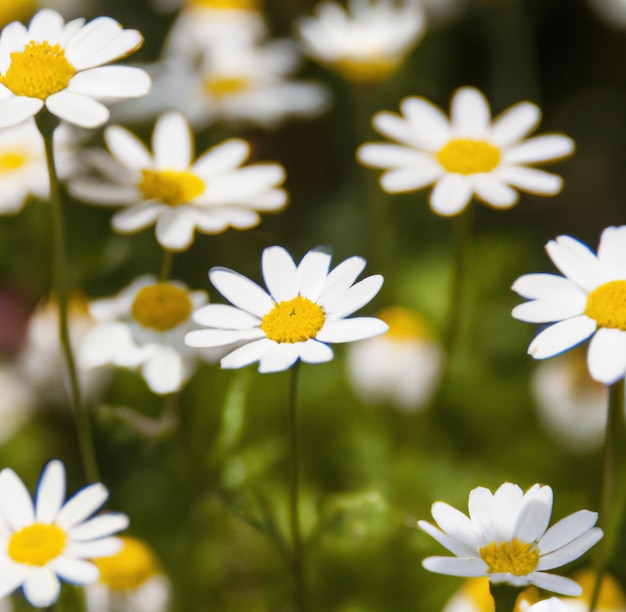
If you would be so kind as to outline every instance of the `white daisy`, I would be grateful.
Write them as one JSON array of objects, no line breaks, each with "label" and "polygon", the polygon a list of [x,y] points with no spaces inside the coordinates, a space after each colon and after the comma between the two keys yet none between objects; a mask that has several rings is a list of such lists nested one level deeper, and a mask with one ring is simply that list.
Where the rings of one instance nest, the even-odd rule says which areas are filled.
[{"label": "white daisy", "polygon": [[359,82],[379,81],[387,77],[397,69],[422,36],[425,28],[424,11],[416,0],[405,0],[400,4],[387,0],[349,0],[347,10],[336,2],[324,1],[316,7],[315,17],[304,17],[297,22],[298,31],[305,51],[309,56],[328,66],[347,79]]},{"label": "white daisy", "polygon": [[561,520],[548,529],[553,502],[552,489],[548,486],[534,485],[524,493],[519,486],[506,482],[493,493],[482,486],[472,490],[469,496],[469,517],[444,502],[435,502],[432,507],[432,515],[439,528],[425,521],[418,521],[418,526],[456,556],[450,557],[427,557],[422,564],[427,570],[448,575],[472,577],[487,576],[492,583],[506,583],[519,587],[531,584],[550,591],[566,595],[580,595],[582,588],[574,580],[545,572],[577,559],[602,538],[603,531],[595,526],[598,513],[581,510]]},{"label": "white daisy", "polygon": [[537,359],[545,359],[567,350],[590,338],[587,360],[592,379],[605,384],[612,384],[626,374],[626,226],[606,228],[602,233],[597,255],[581,242],[569,236],[560,236],[546,245],[546,249],[551,259],[564,276],[548,274],[528,274],[517,279],[511,288],[529,301],[514,308],[512,316],[520,320],[532,323],[554,323],[538,334],[529,346],[528,353]]},{"label": "white daisy", "polygon": [[159,118],[152,133],[152,154],[137,137],[119,125],[106,128],[105,138],[110,154],[95,150],[89,160],[106,180],[79,177],[70,181],[70,191],[77,197],[94,204],[125,205],[124,209],[113,216],[112,225],[118,232],[137,232],[156,222],[156,238],[164,248],[174,251],[186,250],[192,243],[195,231],[210,234],[224,232],[229,226],[244,230],[260,223],[259,212],[281,210],[287,203],[287,194],[280,186],[285,180],[285,170],[279,163],[261,163],[242,166],[250,154],[250,145],[241,139],[230,139],[210,149],[193,162],[194,150],[192,133],[184,117],[178,113],[167,113]]},{"label": "white daisy", "polygon": [[91,518],[108,497],[108,490],[100,483],[92,484],[77,493],[65,503],[65,471],[61,461],[53,460],[44,468],[38,485],[34,503],[21,479],[10,468],[0,471],[0,597],[4,597],[21,586],[30,605],[37,607],[51,606],[60,594],[60,579],[79,585],[85,585],[95,582],[99,576],[98,568],[87,559],[114,554],[122,543],[111,535],[129,526],[128,516],[117,513],[101,513]]},{"label": "white daisy", "polygon": [[541,601],[529,607],[527,612],[575,612],[575,609],[561,600],[555,597]]},{"label": "white daisy", "polygon": [[[0,202],[0,214],[17,214],[31,195],[47,201],[49,195],[49,177],[43,139],[33,120],[28,120],[17,125],[0,130],[0,188],[2,195]],[[66,124],[56,129],[54,141],[57,172],[60,177],[65,177],[73,167],[70,147],[71,139]]]},{"label": "white daisy", "polygon": [[191,319],[192,312],[207,302],[207,294],[203,291],[191,291],[182,283],[176,281],[160,282],[153,276],[143,276],[137,279],[115,297],[93,301],[90,305],[90,312],[98,323],[87,335],[78,350],[78,360],[81,367],[88,369],[110,365],[131,369],[139,368],[150,389],[157,394],[166,394],[178,391],[192,374],[199,358],[204,356],[200,353],[189,349],[183,342],[184,334],[197,327]]},{"label": "white daisy", "polygon": [[134,67],[104,65],[127,56],[141,46],[143,38],[137,30],[123,29],[117,21],[107,17],[100,17],[85,24],[85,19],[78,19],[65,23],[63,17],[53,9],[43,9],[33,17],[28,28],[19,22],[14,22],[5,27],[0,34],[0,128],[13,125],[35,115],[45,107],[53,114],[70,123],[89,128],[103,124],[109,118],[109,111],[99,100],[112,100],[146,95],[150,87],[150,79],[145,71]]},{"label": "white daisy", "polygon": [[244,344],[221,359],[222,368],[239,368],[259,361],[259,372],[275,372],[288,369],[299,359],[308,363],[322,363],[332,359],[334,353],[327,343],[355,341],[383,333],[388,326],[379,319],[367,317],[345,318],[368,303],[380,290],[383,280],[380,275],[374,275],[354,283],[366,264],[361,257],[351,257],[329,272],[331,256],[320,250],[310,250],[297,266],[287,251],[283,247],[275,246],[264,249],[262,257],[262,272],[268,291],[234,271],[224,268],[212,268],[209,273],[213,286],[234,305],[210,304],[196,311],[193,318],[198,323],[212,329],[190,332],[185,339],[186,344],[195,347],[218,347],[238,343]]},{"label": "white daisy", "polygon": [[386,111],[375,114],[372,122],[377,131],[400,144],[366,143],[357,150],[357,159],[366,166],[386,169],[380,180],[381,188],[390,193],[415,191],[434,184],[429,200],[433,211],[446,216],[459,214],[475,196],[494,208],[509,208],[519,200],[517,189],[539,195],[554,195],[560,192],[563,182],[560,176],[527,166],[535,163],[554,161],[569,155],[574,151],[574,143],[569,137],[559,134],[548,134],[524,140],[539,125],[541,110],[530,102],[517,103],[492,121],[489,103],[480,91],[471,87],[462,87],[452,96],[450,121],[440,109],[423,97],[408,97],[401,101],[401,116]]},{"label": "white daisy", "polygon": [[86,590],[87,612],[167,612],[171,598],[171,583],[163,573],[154,552],[142,541],[133,537],[121,536],[122,548],[114,555],[93,560],[100,572],[100,578],[98,582],[88,586]]}]

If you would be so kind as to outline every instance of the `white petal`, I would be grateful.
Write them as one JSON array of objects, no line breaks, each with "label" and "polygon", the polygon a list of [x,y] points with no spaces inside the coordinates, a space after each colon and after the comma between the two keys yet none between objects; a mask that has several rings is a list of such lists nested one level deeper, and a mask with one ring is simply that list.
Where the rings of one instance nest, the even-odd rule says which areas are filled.
[{"label": "white petal", "polygon": [[88,541],[97,539],[111,535],[127,528],[129,524],[129,520],[126,515],[119,513],[107,513],[99,514],[99,515],[74,527],[69,530],[69,535],[72,540],[81,541]]},{"label": "white petal", "polygon": [[587,510],[580,510],[562,519],[550,527],[543,536],[538,544],[539,551],[543,555],[554,551],[561,548],[581,535],[594,527],[598,518],[598,513]]},{"label": "white petal", "polygon": [[269,373],[283,371],[288,369],[299,359],[299,343],[292,344],[290,343],[283,343],[279,344],[275,342],[264,351],[259,360],[259,372],[264,373]]},{"label": "white petal", "polygon": [[33,504],[29,493],[24,484],[11,468],[5,468],[0,474],[0,507],[7,522],[13,531],[17,531],[26,526],[35,522],[35,514]]},{"label": "white petal", "polygon": [[503,163],[510,164],[529,164],[547,161],[552,161],[557,160],[572,154],[575,149],[575,144],[573,140],[567,136],[554,134],[549,134],[535,137],[524,141],[508,150],[504,152],[503,159]]},{"label": "white petal", "polygon": [[220,363],[222,368],[229,369],[237,369],[243,367],[260,360],[265,353],[273,347],[274,343],[266,338],[263,338],[244,345],[235,350],[222,358]]},{"label": "white petal", "polygon": [[330,254],[318,249],[313,249],[306,254],[298,265],[296,282],[299,289],[300,295],[307,298],[312,301],[317,302],[329,272],[331,258]]},{"label": "white petal", "polygon": [[92,128],[97,127],[105,123],[109,117],[109,111],[104,105],[90,97],[80,94],[72,92],[66,89],[59,92],[48,97],[46,101],[47,108],[55,115],[69,123],[85,128]]},{"label": "white petal", "polygon": [[372,122],[376,130],[383,135],[391,139],[409,146],[415,146],[415,140],[409,123],[399,116],[389,112],[383,111],[374,115]]},{"label": "white petal", "polygon": [[100,574],[98,568],[91,562],[80,559],[71,558],[67,556],[61,556],[53,561],[50,566],[59,577],[68,582],[78,585],[86,585],[91,584],[97,581]]},{"label": "white petal", "polygon": [[71,557],[83,559],[95,559],[101,557],[114,555],[122,549],[122,541],[116,537],[107,537],[85,542],[72,541],[68,544],[64,553]]},{"label": "white petal", "polygon": [[265,334],[259,327],[253,329],[241,330],[206,329],[192,331],[187,333],[184,338],[185,345],[196,348],[214,348],[242,342],[256,340],[260,338],[265,338]]},{"label": "white petal", "polygon": [[535,300],[521,304],[515,307],[512,312],[512,316],[519,320],[531,323],[545,323],[559,321],[584,314],[587,300],[585,295],[579,289],[578,294],[572,291],[562,296]]},{"label": "white petal", "polygon": [[567,295],[569,299],[578,300],[582,298],[586,299],[587,294],[583,291],[570,280],[561,276],[544,273],[538,273],[534,274],[528,274],[518,278],[513,284],[511,289],[523,297],[529,299],[552,299]]},{"label": "white petal", "polygon": [[553,499],[552,489],[547,486],[543,486],[538,490],[537,494],[529,498],[525,496],[515,529],[515,537],[522,542],[536,542],[540,536],[542,536],[548,527],[551,515]]},{"label": "white petal", "polygon": [[432,572],[448,575],[468,577],[476,577],[485,576],[488,568],[482,559],[478,558],[438,557],[434,556],[425,558],[422,562],[423,567]]},{"label": "white petal", "polygon": [[494,539],[491,519],[492,515],[493,499],[493,495],[490,490],[484,487],[477,487],[470,492],[468,502],[469,515],[471,520],[483,533],[489,542]]},{"label": "white petal", "polygon": [[603,231],[601,236],[597,255],[600,262],[609,272],[610,276],[616,279],[620,279],[626,278],[626,225],[619,227],[608,227]]},{"label": "white petal", "polygon": [[469,182],[464,176],[457,174],[446,174],[439,179],[432,190],[429,200],[432,209],[435,213],[446,216],[450,216],[455,215],[463,211],[469,203],[473,195],[473,191]]},{"label": "white petal", "polygon": [[324,363],[332,360],[333,356],[333,351],[328,345],[313,339],[299,344],[299,350],[300,358],[303,362],[310,363]]},{"label": "white petal", "polygon": [[516,204],[519,198],[518,192],[507,185],[500,180],[493,174],[482,173],[473,175],[467,180],[469,180],[476,195],[482,200],[493,207],[502,209],[509,208]]},{"label": "white petal", "polygon": [[366,262],[362,257],[354,256],[345,260],[338,265],[328,274],[321,294],[320,295],[319,302],[328,305],[333,304],[335,300],[340,298],[355,281],[365,267]]},{"label": "white petal", "polygon": [[383,174],[380,179],[381,188],[388,193],[398,193],[414,191],[421,189],[433,183],[443,175],[441,167],[436,163],[431,161],[412,168],[402,168],[388,171]]},{"label": "white petal", "polygon": [[210,149],[201,155],[192,166],[192,171],[206,179],[210,179],[215,176],[234,169],[242,164],[249,157],[250,145],[245,141],[240,139],[232,138]]},{"label": "white petal", "polygon": [[364,306],[372,300],[380,290],[383,284],[383,277],[380,275],[372,275],[362,280],[355,284],[336,300],[332,303],[327,297],[321,298],[318,302],[324,309],[328,317],[334,320],[348,316]]},{"label": "white petal", "polygon": [[450,125],[448,120],[444,113],[436,106],[424,98],[418,97],[409,97],[402,100],[400,107],[402,112],[414,128],[414,138],[417,145],[429,151],[435,151],[441,148],[450,139]]},{"label": "white petal", "polygon": [[34,116],[44,107],[44,101],[34,98],[18,97],[14,97],[0,99],[0,128],[4,128],[16,125]]},{"label": "white petal", "polygon": [[153,166],[152,156],[143,142],[127,129],[120,126],[115,125],[106,128],[104,135],[104,139],[107,146],[112,155],[121,163],[128,168],[139,171],[144,168],[148,168]]},{"label": "white petal", "polygon": [[435,502],[432,506],[432,515],[440,529],[450,537],[464,544],[471,550],[476,550],[480,545],[480,533],[467,516],[455,508],[443,502]]},{"label": "white petal", "polygon": [[64,19],[58,12],[50,9],[45,9],[36,13],[31,20],[28,29],[28,35],[30,39],[36,42],[42,42],[46,41],[52,44],[58,43],[64,24]]},{"label": "white petal", "polygon": [[545,248],[557,268],[575,283],[587,291],[591,291],[608,280],[606,272],[602,267],[594,253],[585,245],[579,241],[569,236],[559,236],[554,240],[547,243]]},{"label": "white petal", "polygon": [[171,112],[160,116],[153,131],[152,138],[152,147],[156,168],[160,170],[173,170],[186,171],[190,167],[193,156],[194,145],[191,129],[184,116],[177,112]]},{"label": "white petal", "polygon": [[451,119],[454,132],[458,135],[470,137],[484,137],[489,129],[491,118],[491,113],[488,101],[482,93],[478,89],[471,87],[463,87],[456,91],[451,102]]},{"label": "white petal", "polygon": [[497,169],[495,175],[501,180],[517,188],[530,193],[540,195],[556,195],[562,190],[563,184],[563,179],[558,175],[534,168],[530,168],[514,166],[505,166]]},{"label": "white petal", "polygon": [[532,575],[531,583],[540,588],[563,595],[576,597],[582,595],[582,588],[574,581],[566,577],[540,572],[534,572]]},{"label": "white petal", "polygon": [[289,300],[297,296],[298,292],[297,275],[297,267],[290,254],[283,248],[279,246],[265,248],[262,254],[262,266],[263,278],[269,292],[276,302]]},{"label": "white petal", "polygon": [[193,242],[196,227],[194,214],[192,208],[181,206],[174,209],[165,210],[158,219],[156,223],[156,236],[159,243],[165,248],[172,251],[182,251],[187,249]]},{"label": "white petal", "polygon": [[539,107],[532,103],[524,101],[516,104],[505,111],[495,118],[490,133],[490,141],[500,148],[509,146],[525,137],[536,129],[541,119],[541,111]]},{"label": "white petal", "polygon": [[151,390],[157,394],[162,395],[178,391],[188,377],[189,373],[185,363],[178,351],[171,347],[167,346],[159,346],[157,350],[146,360],[142,367],[142,374]]},{"label": "white petal", "polygon": [[148,74],[142,69],[126,66],[104,66],[79,72],[72,78],[68,87],[68,91],[100,99],[118,99],[140,97],[147,94],[151,85],[151,80]]},{"label": "white petal", "polygon": [[359,162],[367,166],[378,168],[409,167],[416,166],[428,160],[432,160],[432,155],[409,147],[398,145],[383,143],[367,143],[358,148],[356,155]]},{"label": "white petal", "polygon": [[273,308],[274,302],[268,294],[258,285],[244,276],[226,268],[217,267],[210,269],[209,276],[211,281],[220,294],[228,300],[234,305],[260,318],[261,318]]},{"label": "white petal", "polygon": [[105,486],[99,483],[95,483],[86,487],[79,491],[66,502],[59,514],[56,522],[59,527],[67,530],[77,525],[86,519],[102,506],[108,497],[108,492]]},{"label": "white petal", "polygon": [[388,325],[379,319],[368,317],[358,317],[349,319],[342,319],[334,321],[327,321],[324,326],[317,334],[316,339],[323,342],[340,343],[350,342],[359,340],[385,333],[388,329]]},{"label": "white petal", "polygon": [[203,202],[218,203],[246,203],[247,199],[283,183],[285,176],[285,170],[281,165],[272,163],[259,163],[241,168],[225,174],[213,177],[208,183],[206,192],[201,198]]},{"label": "white petal", "polygon": [[40,482],[37,489],[35,504],[36,521],[41,523],[50,524],[55,520],[63,504],[65,497],[65,471],[62,463],[56,459],[48,463],[42,474]]},{"label": "white petal", "polygon": [[60,592],[60,582],[54,573],[46,567],[31,566],[23,586],[25,598],[35,607],[44,607],[49,606],[56,601]]},{"label": "white petal", "polygon": [[618,329],[601,328],[594,335],[589,344],[587,359],[590,375],[596,381],[609,385],[624,377],[626,373],[626,333]]},{"label": "white petal", "polygon": [[132,187],[113,185],[97,180],[80,178],[71,181],[69,185],[69,190],[73,197],[88,203],[98,205],[111,206],[126,205],[138,200],[141,196],[136,189]]},{"label": "white petal", "polygon": [[549,570],[567,564],[583,555],[603,537],[603,531],[599,528],[593,528],[574,539],[564,546],[550,553],[541,556],[538,567],[539,570]]},{"label": "white petal", "polygon": [[24,564],[20,564],[4,561],[0,563],[0,597],[4,597],[10,594],[16,589],[22,585],[29,571],[29,566]]},{"label": "white petal", "polygon": [[476,550],[465,543],[459,540],[454,539],[426,521],[421,520],[417,522],[419,528],[429,535],[448,550],[459,557],[469,557],[476,556]]},{"label": "white petal", "polygon": [[260,320],[244,311],[229,305],[217,304],[210,304],[196,310],[193,314],[193,320],[200,325],[222,329],[231,330],[243,330],[253,328],[259,326]]},{"label": "white petal", "polygon": [[579,344],[591,336],[596,329],[596,322],[584,315],[561,321],[550,326],[541,332],[534,338],[529,347],[528,353],[536,359],[543,359],[551,357],[570,349]]},{"label": "white petal", "polygon": [[160,218],[166,207],[154,202],[146,202],[127,207],[117,212],[113,216],[111,222],[114,230],[123,233],[133,233],[141,230],[153,224],[156,220]]},{"label": "white petal", "polygon": [[493,512],[492,516],[495,539],[500,542],[505,541],[510,541],[513,539],[515,527],[519,514],[519,510],[523,497],[523,492],[519,486],[511,483],[505,483],[498,488],[494,494],[493,503]]}]

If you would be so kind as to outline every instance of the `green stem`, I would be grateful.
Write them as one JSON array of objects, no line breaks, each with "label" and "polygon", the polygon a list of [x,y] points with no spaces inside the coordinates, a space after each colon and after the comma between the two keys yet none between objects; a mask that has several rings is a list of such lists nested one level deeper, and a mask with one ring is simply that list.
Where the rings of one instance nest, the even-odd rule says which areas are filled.
[{"label": "green stem", "polygon": [[171,275],[172,268],[173,262],[173,252],[166,249],[164,249],[163,256],[159,278],[163,282],[167,280]]},{"label": "green stem", "polygon": [[307,609],[306,602],[304,576],[304,561],[299,512],[299,444],[297,410],[297,383],[299,368],[299,361],[293,367],[290,373],[288,409],[289,449],[289,514],[292,549],[291,556],[291,567],[293,575],[295,589],[296,611],[303,612]]},{"label": "green stem", "polygon": [[625,386],[623,378],[609,387],[608,409],[602,472],[599,512],[599,526],[604,530],[604,536],[596,550],[595,561],[596,580],[590,606],[590,612],[594,611],[597,605],[601,582],[611,558],[616,539],[618,535],[624,502],[624,485],[621,481],[619,469],[623,466]]},{"label": "green stem", "polygon": [[68,298],[69,294],[67,272],[65,227],[59,183],[54,156],[54,130],[59,121],[44,109],[36,117],[36,122],[44,141],[50,186],[50,201],[53,249],[53,283],[59,307],[59,336],[63,355],[69,379],[71,399],[84,470],[88,481],[93,483],[98,481],[98,471],[89,418],[82,401],[76,365],[70,339],[68,309]]},{"label": "green stem", "polygon": [[517,588],[507,584],[496,584],[490,583],[490,590],[495,602],[495,612],[514,612],[517,598],[518,596],[518,590]]}]

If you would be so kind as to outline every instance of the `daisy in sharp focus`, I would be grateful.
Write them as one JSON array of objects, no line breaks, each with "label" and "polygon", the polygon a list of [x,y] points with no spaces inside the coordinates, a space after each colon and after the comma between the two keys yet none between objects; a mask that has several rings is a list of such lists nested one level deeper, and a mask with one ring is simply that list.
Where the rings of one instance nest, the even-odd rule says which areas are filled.
[{"label": "daisy in sharp focus", "polygon": [[99,17],[86,24],[84,19],[78,19],[65,23],[63,17],[54,10],[44,9],[35,14],[27,29],[21,22],[14,22],[5,27],[0,34],[0,128],[17,124],[39,113],[45,107],[58,118],[82,127],[93,128],[105,123],[109,116],[109,110],[99,101],[144,96],[150,88],[150,79],[145,71],[135,67],[103,65],[128,56],[143,44],[143,38],[137,30],[123,29],[118,22],[108,17]]},{"label": "daisy in sharp focus", "polygon": [[553,323],[538,333],[527,350],[536,359],[545,359],[570,349],[590,338],[587,360],[590,376],[597,381],[609,386],[626,375],[626,226],[606,228],[601,234],[597,255],[581,242],[569,236],[560,236],[546,244],[546,251],[563,276],[551,274],[528,274],[517,279],[512,286],[513,290],[529,301],[514,308],[512,314],[513,318],[532,323]]},{"label": "daisy in sharp focus", "polygon": [[33,503],[24,484],[12,469],[6,468],[0,472],[0,597],[7,596],[19,587],[23,587],[25,597],[33,607],[50,607],[59,596],[61,585],[59,579],[78,585],[85,585],[95,582],[99,576],[98,568],[89,560],[102,556],[112,555],[120,549],[120,539],[110,536],[128,527],[128,516],[118,513],[101,513],[93,517],[108,498],[108,490],[100,483],[88,485],[65,502],[65,471],[61,461],[53,460],[47,464],[41,475]]},{"label": "daisy in sharp focus", "polygon": [[88,309],[97,323],[87,334],[78,350],[78,365],[86,370],[110,365],[130,369],[139,369],[151,390],[159,395],[178,391],[193,373],[198,360],[205,357],[203,353],[189,349],[182,340],[187,332],[197,328],[191,318],[192,312],[207,302],[208,297],[205,291],[191,291],[182,283],[176,281],[162,282],[151,276],[141,276],[114,297],[92,301]]},{"label": "daisy in sharp focus", "polygon": [[157,120],[152,136],[152,154],[134,134],[118,125],[106,129],[105,138],[110,154],[100,151],[93,151],[89,161],[104,178],[78,177],[70,181],[70,191],[74,196],[94,204],[125,206],[111,218],[113,229],[125,233],[136,232],[156,223],[156,237],[161,246],[172,251],[183,251],[192,244],[196,230],[208,234],[220,233],[228,228],[247,229],[256,226],[260,221],[259,212],[278,211],[287,204],[287,193],[281,186],[285,179],[285,170],[279,163],[260,163],[243,166],[250,153],[250,146],[246,141],[232,138],[210,149],[193,162],[194,150],[193,135],[184,117],[178,113],[166,113]]},{"label": "daisy in sharp focus", "polygon": [[374,115],[373,124],[377,131],[397,143],[366,143],[357,150],[357,158],[364,165],[385,170],[380,180],[381,188],[388,193],[412,192],[434,184],[429,199],[431,209],[439,215],[451,216],[462,212],[474,196],[492,207],[504,209],[515,205],[520,197],[517,190],[548,196],[560,193],[563,184],[562,177],[530,166],[538,163],[556,161],[573,153],[575,146],[571,138],[561,134],[549,134],[527,138],[540,123],[541,109],[530,102],[519,102],[492,120],[489,103],[480,91],[472,87],[462,87],[454,93],[451,104],[450,119],[437,107],[423,97],[407,97],[400,103],[401,115],[384,111]]},{"label": "daisy in sharp focus", "polygon": [[324,64],[345,78],[357,82],[376,82],[384,79],[397,70],[424,33],[425,25],[424,11],[416,0],[406,0],[400,4],[387,0],[349,0],[347,11],[337,2],[324,1],[316,7],[314,17],[303,17],[297,22],[298,32],[306,54]]},{"label": "daisy in sharp focus", "polygon": [[428,557],[421,562],[427,571],[456,576],[474,577],[487,576],[492,583],[506,583],[518,587],[533,585],[559,594],[577,596],[581,594],[582,588],[574,580],[546,572],[577,559],[602,538],[602,529],[595,527],[598,513],[581,510],[561,520],[548,529],[553,501],[552,488],[535,484],[525,492],[517,485],[505,482],[494,493],[483,487],[474,488],[469,495],[469,517],[444,502],[435,502],[431,508],[437,527],[425,521],[418,521],[419,527],[455,555]]},{"label": "daisy in sharp focus", "polygon": [[259,372],[276,372],[288,369],[299,359],[307,363],[322,363],[332,359],[333,352],[328,343],[352,342],[386,332],[387,325],[377,318],[367,317],[346,318],[369,302],[379,291],[383,282],[382,276],[374,275],[355,282],[365,266],[365,259],[352,256],[330,271],[331,255],[315,249],[308,252],[297,266],[285,248],[275,246],[266,248],[262,255],[262,272],[268,291],[241,275],[227,268],[212,268],[209,273],[210,280],[218,291],[234,305],[210,304],[194,312],[194,321],[211,329],[190,332],[185,338],[187,345],[195,347],[219,347],[237,343],[243,344],[221,359],[222,368],[239,368],[259,361]]}]

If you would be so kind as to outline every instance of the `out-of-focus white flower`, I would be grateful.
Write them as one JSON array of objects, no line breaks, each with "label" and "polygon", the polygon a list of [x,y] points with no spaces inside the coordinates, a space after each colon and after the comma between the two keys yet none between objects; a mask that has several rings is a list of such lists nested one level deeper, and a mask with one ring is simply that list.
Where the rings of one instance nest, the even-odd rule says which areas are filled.
[{"label": "out-of-focus white flower", "polygon": [[384,334],[350,345],[348,353],[348,364],[350,381],[355,392],[367,402],[376,403],[389,402],[403,411],[415,411],[425,406],[437,385],[443,360],[443,353],[432,332],[426,323],[416,312],[400,307],[390,307],[378,313],[378,317],[389,325],[389,330]]},{"label": "out-of-focus white flower", "polygon": [[35,409],[37,399],[29,379],[24,378],[15,366],[2,363],[0,367],[0,396],[2,400],[0,404],[0,445],[11,438],[30,417]]},{"label": "out-of-focus white flower", "polygon": [[[36,308],[28,323],[25,344],[17,360],[17,371],[36,393],[41,402],[58,405],[66,403],[68,395],[68,382],[59,337],[59,318],[58,303],[54,300],[49,300]],[[70,340],[75,351],[95,324],[87,309],[87,300],[81,295],[75,294],[70,297],[68,306]],[[100,394],[109,380],[105,372],[81,372],[79,359],[79,380],[83,396],[88,403]]]},{"label": "out-of-focus white flower", "polygon": [[543,600],[529,607],[527,612],[574,612],[574,609],[568,604],[564,603],[564,601],[553,596],[551,599]]},{"label": "out-of-focus white flower", "polygon": [[[21,211],[30,195],[46,200],[49,196],[49,178],[43,139],[33,120],[31,119],[16,125],[0,130],[0,191],[3,195],[0,199],[0,214],[14,214]],[[71,151],[71,136],[67,126],[61,125],[55,131],[54,143],[55,149],[55,160],[58,177],[64,178],[73,167]]]},{"label": "out-of-focus white flower", "polygon": [[609,25],[618,28],[622,28],[626,27],[626,0],[589,0],[591,6],[602,19]]},{"label": "out-of-focus white flower", "polygon": [[346,78],[358,82],[375,82],[384,79],[397,70],[422,36],[425,28],[424,12],[418,0],[408,0],[398,3],[387,0],[349,0],[347,11],[338,3],[325,0],[315,8],[315,16],[301,18],[297,24],[305,52],[310,56]]},{"label": "out-of-focus white flower", "polygon": [[152,550],[142,541],[129,536],[121,536],[122,549],[114,555],[95,559],[94,563],[100,571],[100,580],[86,588],[87,612],[164,612],[168,610],[171,597],[171,585],[169,579],[163,574],[158,561]]},{"label": "out-of-focus white flower", "polygon": [[193,373],[198,360],[205,356],[199,351],[194,351],[184,344],[183,339],[186,333],[199,327],[190,319],[192,312],[206,303],[208,297],[205,291],[191,291],[182,283],[174,281],[162,282],[151,276],[144,276],[137,279],[115,297],[97,300],[90,303],[90,312],[98,324],[87,334],[79,349],[79,363],[85,370],[109,365],[132,369],[139,368],[150,389],[157,394],[165,394],[177,392]]},{"label": "out-of-focus white flower", "polygon": [[540,422],[548,433],[560,444],[575,453],[587,453],[599,449],[603,442],[607,417],[608,390],[606,386],[591,379],[586,372],[586,361],[584,349],[578,347],[538,366],[531,379],[531,387],[537,408]]}]

